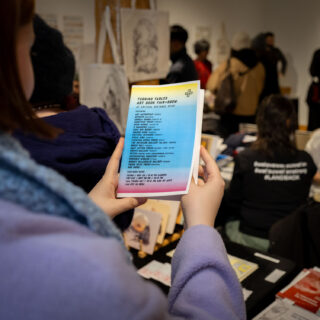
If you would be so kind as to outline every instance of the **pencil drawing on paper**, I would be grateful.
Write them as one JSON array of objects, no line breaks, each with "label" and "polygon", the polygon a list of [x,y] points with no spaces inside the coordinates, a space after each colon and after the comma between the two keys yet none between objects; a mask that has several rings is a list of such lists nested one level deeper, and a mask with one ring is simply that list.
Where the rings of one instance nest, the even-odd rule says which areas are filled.
[{"label": "pencil drawing on paper", "polygon": [[119,78],[117,73],[112,73],[110,72],[106,78],[100,92],[100,97],[102,102],[102,106],[105,110],[109,117],[114,121],[118,128],[122,128],[123,124],[121,110],[122,101],[121,100],[121,96],[119,93],[119,89],[122,85],[122,81]]},{"label": "pencil drawing on paper", "polygon": [[169,28],[169,16],[167,12],[159,12],[150,10],[121,8],[121,35],[125,70],[130,82],[159,79],[164,78],[168,72],[169,66],[169,45],[170,41]]},{"label": "pencil drawing on paper", "polygon": [[134,70],[137,72],[143,72],[148,74],[157,72],[158,50],[158,42],[157,31],[154,25],[150,20],[146,18],[141,18],[137,23],[133,31],[134,57]]}]

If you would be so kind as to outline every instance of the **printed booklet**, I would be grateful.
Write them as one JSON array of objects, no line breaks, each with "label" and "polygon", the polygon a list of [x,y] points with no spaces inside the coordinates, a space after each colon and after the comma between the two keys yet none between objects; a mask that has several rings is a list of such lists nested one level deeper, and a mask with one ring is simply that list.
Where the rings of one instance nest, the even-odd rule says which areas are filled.
[{"label": "printed booklet", "polygon": [[240,282],[241,282],[250,275],[256,270],[258,269],[258,264],[242,259],[233,256],[228,254],[227,256],[232,267],[236,273],[237,276]]},{"label": "printed booklet", "polygon": [[200,89],[200,81],[192,81],[183,83],[154,86],[132,86],[125,138],[125,142],[121,165],[118,189],[117,193],[118,197],[166,197],[173,198],[178,195],[187,194],[189,189],[192,175],[197,183],[204,97],[204,91]]}]

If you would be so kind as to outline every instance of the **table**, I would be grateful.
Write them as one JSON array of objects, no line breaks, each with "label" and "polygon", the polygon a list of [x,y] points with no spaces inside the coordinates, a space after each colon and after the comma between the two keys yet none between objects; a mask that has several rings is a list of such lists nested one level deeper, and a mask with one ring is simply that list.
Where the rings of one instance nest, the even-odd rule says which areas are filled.
[{"label": "table", "polygon": [[[228,253],[238,257],[258,264],[259,268],[251,275],[242,281],[241,285],[248,290],[253,291],[246,302],[247,318],[251,319],[275,300],[275,294],[288,284],[298,273],[295,263],[285,258],[269,254],[262,254],[271,258],[269,261],[254,254],[261,254],[261,253],[254,249],[228,241],[225,241],[226,248]],[[285,273],[279,280],[274,283],[269,282],[264,279],[276,269],[284,271]],[[277,260],[277,263],[270,260],[272,259]]]},{"label": "table", "polygon": [[[252,290],[252,294],[249,297],[246,302],[247,318],[251,319],[271,303],[275,299],[275,294],[291,281],[295,277],[299,270],[296,270],[295,264],[291,261],[281,257],[267,254],[271,259],[269,260],[256,256],[257,250],[256,250],[225,240],[225,243],[228,253],[232,255],[258,264],[259,268],[252,274],[244,280],[242,281],[241,285],[248,290]],[[176,247],[178,240],[160,249],[151,256],[147,256],[142,259],[138,257],[137,250],[132,249],[133,259],[135,266],[139,269],[151,261],[156,260],[163,263],[167,262],[171,263],[171,258],[165,254]],[[266,281],[265,278],[276,269],[284,271],[285,273],[277,282],[273,283]],[[151,279],[150,281],[154,283],[167,295],[169,291],[169,287]],[[280,261],[277,263],[271,261],[273,259]]]}]

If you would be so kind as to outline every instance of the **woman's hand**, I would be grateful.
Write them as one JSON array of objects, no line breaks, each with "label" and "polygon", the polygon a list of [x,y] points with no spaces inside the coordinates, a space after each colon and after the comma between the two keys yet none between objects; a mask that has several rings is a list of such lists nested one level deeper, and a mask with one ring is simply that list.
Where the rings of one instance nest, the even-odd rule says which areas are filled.
[{"label": "woman's hand", "polygon": [[136,207],[146,202],[146,198],[130,198],[116,199],[116,193],[118,185],[119,176],[118,173],[119,165],[123,149],[124,143],[124,139],[120,138],[119,142],[111,157],[106,169],[105,173],[101,180],[97,184],[91,191],[89,194],[89,196],[95,204],[99,206],[105,213],[109,215],[112,219],[119,214]]},{"label": "woman's hand", "polygon": [[205,168],[199,167],[199,175],[204,179],[200,179],[197,186],[192,178],[192,180],[188,194],[182,196],[182,207],[185,219],[185,227],[188,228],[198,224],[208,225],[213,227],[214,223],[224,192],[224,186],[225,184],[220,174],[219,168],[204,147],[201,147],[200,152],[201,157],[205,163]]}]

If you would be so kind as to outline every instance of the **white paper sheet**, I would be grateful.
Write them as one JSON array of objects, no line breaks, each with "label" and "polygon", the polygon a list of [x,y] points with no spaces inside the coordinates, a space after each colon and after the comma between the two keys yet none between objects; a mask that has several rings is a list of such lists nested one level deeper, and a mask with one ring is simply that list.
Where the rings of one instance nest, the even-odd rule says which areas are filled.
[{"label": "white paper sheet", "polygon": [[167,12],[160,12],[152,10],[121,9],[121,28],[123,55],[127,76],[131,82],[156,79],[164,78],[167,74],[169,66],[169,16]]}]

